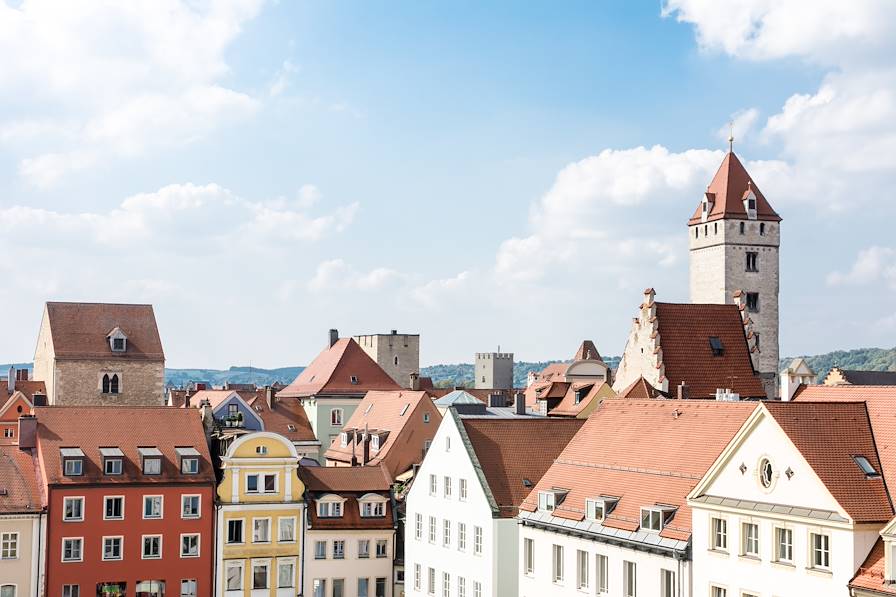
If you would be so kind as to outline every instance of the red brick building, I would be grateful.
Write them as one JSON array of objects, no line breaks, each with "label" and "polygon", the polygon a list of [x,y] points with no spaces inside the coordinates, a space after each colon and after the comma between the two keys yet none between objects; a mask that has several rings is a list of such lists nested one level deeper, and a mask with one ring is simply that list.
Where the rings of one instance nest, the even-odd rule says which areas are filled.
[{"label": "red brick building", "polygon": [[20,443],[35,442],[47,500],[47,595],[70,597],[174,597],[210,597],[214,556],[214,504],[215,478],[198,410],[157,407],[37,407],[35,429],[23,429]]}]

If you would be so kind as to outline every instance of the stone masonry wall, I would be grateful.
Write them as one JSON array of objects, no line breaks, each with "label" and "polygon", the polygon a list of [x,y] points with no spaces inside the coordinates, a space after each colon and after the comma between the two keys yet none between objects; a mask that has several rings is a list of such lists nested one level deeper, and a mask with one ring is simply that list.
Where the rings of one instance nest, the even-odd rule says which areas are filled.
[{"label": "stone masonry wall", "polygon": [[[419,335],[403,334],[372,334],[366,335],[354,336],[354,339],[365,352],[398,384],[404,388],[409,387],[411,373],[419,373]],[[398,365],[394,362],[398,356]]]},{"label": "stone masonry wall", "polygon": [[[56,360],[55,383],[55,392],[52,396],[52,404],[58,405],[133,406],[162,406],[164,398],[164,361],[133,361],[110,359],[86,360]],[[101,389],[101,381],[103,373],[118,373],[120,380],[120,394],[102,394]]]}]

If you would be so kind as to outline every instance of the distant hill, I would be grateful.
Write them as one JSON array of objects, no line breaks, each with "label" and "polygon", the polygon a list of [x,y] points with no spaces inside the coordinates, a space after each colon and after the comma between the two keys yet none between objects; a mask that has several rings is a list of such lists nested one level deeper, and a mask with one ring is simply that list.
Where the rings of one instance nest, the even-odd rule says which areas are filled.
[{"label": "distant hill", "polygon": [[[434,384],[438,387],[446,387],[461,386],[472,387],[474,382],[473,373],[474,365],[469,363],[462,363],[458,364],[436,365],[421,368],[421,376],[427,376],[432,378]],[[545,361],[541,362],[514,362],[514,387],[526,387],[527,377],[530,371],[541,371],[550,364],[562,361]],[[604,361],[612,368],[617,367],[621,357],[604,357]]]},{"label": "distant hill", "polygon": [[[843,369],[883,371],[896,371],[896,348],[887,349],[875,348],[863,348],[845,351],[836,351],[820,355],[810,356],[802,356],[808,364],[818,375],[819,381],[823,379],[832,367],[837,366]],[[788,357],[781,360],[779,370],[786,368],[795,357]]]},{"label": "distant hill", "polygon": [[220,386],[227,382],[232,383],[253,383],[258,386],[271,385],[277,382],[288,384],[294,380],[305,367],[286,367],[274,369],[269,369],[241,366],[233,366],[226,370],[204,369],[177,369],[165,368],[165,381],[168,386],[180,387],[191,381],[200,381],[207,382],[214,386]]}]

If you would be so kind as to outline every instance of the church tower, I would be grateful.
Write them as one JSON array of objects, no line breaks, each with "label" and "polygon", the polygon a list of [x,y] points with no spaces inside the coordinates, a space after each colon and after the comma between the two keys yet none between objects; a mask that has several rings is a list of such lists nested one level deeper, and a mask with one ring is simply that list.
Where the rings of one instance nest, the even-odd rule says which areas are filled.
[{"label": "church tower", "polygon": [[753,338],[749,339],[754,369],[761,374],[769,398],[778,395],[777,376],[779,356],[779,273],[780,219],[733,151],[729,150],[688,224],[690,257],[690,298],[692,303],[740,303],[745,312],[744,316],[752,322]]}]

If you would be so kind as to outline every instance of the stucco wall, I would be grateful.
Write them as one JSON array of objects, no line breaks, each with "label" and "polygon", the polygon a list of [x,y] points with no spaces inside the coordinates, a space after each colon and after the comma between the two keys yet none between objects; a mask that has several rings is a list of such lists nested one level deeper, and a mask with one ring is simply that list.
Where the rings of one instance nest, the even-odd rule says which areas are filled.
[{"label": "stucco wall", "polygon": [[0,559],[0,584],[11,584],[16,586],[16,597],[37,597],[36,591],[42,586],[43,574],[41,563],[45,546],[45,530],[38,515],[27,516],[18,516],[0,517],[0,533],[18,533],[18,557],[14,559]]},{"label": "stucco wall", "polygon": [[[326,597],[332,596],[332,579],[343,579],[345,589],[342,597],[357,597],[358,578],[369,578],[368,597],[375,597],[375,579],[386,578],[386,597],[392,597],[394,546],[394,530],[306,530],[304,547],[306,554],[304,583],[304,596],[310,597],[314,595],[312,589],[314,579],[326,580]],[[345,540],[345,559],[332,559],[332,540]],[[358,539],[368,539],[370,543],[370,558],[358,558]],[[375,544],[378,539],[387,539],[387,558],[375,558]],[[315,559],[315,541],[325,541],[327,545],[327,559]]]}]

